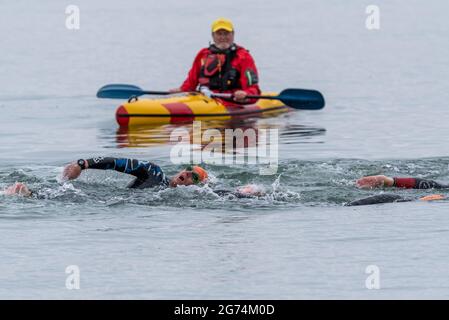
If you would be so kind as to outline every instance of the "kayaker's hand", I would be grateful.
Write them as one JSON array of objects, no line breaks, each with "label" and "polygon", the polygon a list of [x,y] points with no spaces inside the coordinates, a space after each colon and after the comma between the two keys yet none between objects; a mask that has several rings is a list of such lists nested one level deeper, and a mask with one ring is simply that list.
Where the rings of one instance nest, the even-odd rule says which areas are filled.
[{"label": "kayaker's hand", "polygon": [[370,176],[364,177],[356,181],[357,188],[358,187],[364,189],[366,189],[378,187],[389,187],[393,186],[394,182],[394,179],[383,175],[379,175],[375,176]]},{"label": "kayaker's hand", "polygon": [[72,180],[78,178],[81,173],[81,167],[76,163],[73,163],[69,164],[64,168],[62,176],[64,180]]},{"label": "kayaker's hand", "polygon": [[238,90],[234,92],[233,97],[234,95],[234,100],[238,102],[244,102],[247,96],[247,93],[245,91],[241,90]]},{"label": "kayaker's hand", "polygon": [[205,86],[201,86],[199,89],[199,90],[201,93],[209,98],[211,98],[211,96],[213,93],[209,88]]},{"label": "kayaker's hand", "polygon": [[180,88],[173,88],[168,91],[171,93],[179,93],[184,91]]}]

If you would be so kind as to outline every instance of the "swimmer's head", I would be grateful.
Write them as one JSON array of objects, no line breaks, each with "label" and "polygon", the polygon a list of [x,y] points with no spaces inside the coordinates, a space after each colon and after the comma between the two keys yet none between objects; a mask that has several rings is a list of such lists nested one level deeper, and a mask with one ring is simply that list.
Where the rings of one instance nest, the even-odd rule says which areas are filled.
[{"label": "swimmer's head", "polygon": [[199,166],[188,166],[177,174],[171,179],[170,184],[171,187],[175,187],[179,185],[191,185],[196,184],[203,183],[207,180],[208,176],[207,171],[202,168]]}]

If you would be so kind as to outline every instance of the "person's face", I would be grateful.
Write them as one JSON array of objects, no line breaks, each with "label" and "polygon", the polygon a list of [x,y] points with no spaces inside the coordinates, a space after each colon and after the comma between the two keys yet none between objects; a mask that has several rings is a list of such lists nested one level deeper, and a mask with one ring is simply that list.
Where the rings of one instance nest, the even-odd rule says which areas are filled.
[{"label": "person's face", "polygon": [[180,172],[171,179],[170,184],[171,187],[175,187],[179,185],[184,185],[186,186],[198,183],[199,179],[198,174],[195,172],[188,170],[183,170]]},{"label": "person's face", "polygon": [[222,29],[212,33],[212,37],[215,44],[219,49],[224,50],[230,48],[234,41],[234,32],[230,32],[226,30]]}]

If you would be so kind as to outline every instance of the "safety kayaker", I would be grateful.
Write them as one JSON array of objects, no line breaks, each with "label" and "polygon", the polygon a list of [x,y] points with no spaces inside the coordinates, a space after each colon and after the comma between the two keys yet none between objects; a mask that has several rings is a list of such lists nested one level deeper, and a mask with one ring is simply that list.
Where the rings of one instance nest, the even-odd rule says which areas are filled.
[{"label": "safety kayaker", "polygon": [[193,91],[199,90],[204,94],[210,96],[211,93],[232,93],[234,101],[223,99],[223,104],[248,103],[254,103],[255,99],[246,99],[247,95],[260,95],[261,91],[258,85],[258,72],[254,61],[248,50],[234,43],[234,27],[231,21],[225,18],[219,18],[212,23],[212,36],[213,42],[208,48],[204,48],[200,50],[195,59],[186,79],[181,87],[169,90],[173,93]]},{"label": "safety kayaker", "polygon": [[[73,180],[80,176],[82,170],[90,169],[113,170],[131,175],[135,177],[128,185],[129,188],[142,188],[161,187],[161,188],[193,185],[207,182],[208,174],[203,167],[191,165],[186,167],[171,178],[168,178],[159,166],[151,162],[128,158],[100,157],[81,159],[64,167],[62,175],[64,180]],[[262,194],[261,189],[253,185],[246,185],[234,191],[226,190],[213,190],[220,195],[232,194],[238,197],[257,196]],[[25,196],[30,196],[33,192],[23,183],[18,182],[13,185],[6,188],[2,193],[8,195],[17,194]]]},{"label": "safety kayaker", "polygon": [[[445,189],[449,188],[449,185],[442,184],[432,180],[417,178],[391,177],[383,175],[378,175],[374,176],[369,176],[356,180],[356,186],[363,189],[370,189],[380,187],[388,188],[392,187],[412,189]],[[401,195],[383,193],[365,198],[352,201],[346,204],[348,206],[353,206],[375,204],[395,202],[407,202],[417,200],[414,198],[401,196]],[[445,195],[437,194],[432,194],[418,199],[424,201],[441,200],[446,199]]]}]

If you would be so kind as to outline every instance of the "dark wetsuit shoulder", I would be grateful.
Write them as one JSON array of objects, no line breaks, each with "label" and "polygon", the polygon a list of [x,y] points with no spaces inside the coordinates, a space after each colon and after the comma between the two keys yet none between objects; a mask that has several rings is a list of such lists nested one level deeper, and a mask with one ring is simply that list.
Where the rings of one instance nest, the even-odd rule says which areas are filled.
[{"label": "dark wetsuit shoulder", "polygon": [[113,170],[135,176],[137,178],[131,182],[127,187],[134,188],[147,188],[157,186],[167,187],[169,184],[169,180],[165,175],[162,169],[157,165],[151,162],[134,159],[126,158],[100,157],[87,159],[89,169]]},{"label": "dark wetsuit shoulder", "polygon": [[345,206],[353,206],[368,205],[385,203],[402,202],[407,202],[412,201],[415,199],[405,198],[401,195],[391,194],[380,194],[372,196],[352,201],[345,204]]}]

